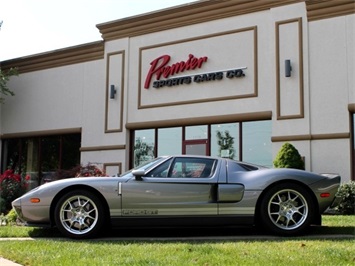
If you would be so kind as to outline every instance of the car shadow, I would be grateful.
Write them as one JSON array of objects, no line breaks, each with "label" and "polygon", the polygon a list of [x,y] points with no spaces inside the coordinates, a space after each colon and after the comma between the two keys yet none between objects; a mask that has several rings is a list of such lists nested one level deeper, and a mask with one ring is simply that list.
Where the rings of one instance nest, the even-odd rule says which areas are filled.
[{"label": "car shadow", "polygon": [[[240,241],[253,240],[257,241],[268,240],[277,240],[279,241],[293,239],[344,239],[355,238],[355,227],[339,227],[317,226],[312,226],[307,234],[299,236],[293,237],[276,236],[264,231],[262,231],[254,227],[196,227],[152,228],[115,228],[105,231],[94,239],[90,239],[89,241],[144,241],[182,241],[186,242],[193,241]],[[70,240],[72,239],[63,237],[56,228],[34,228],[29,234],[30,237],[37,238]]]}]

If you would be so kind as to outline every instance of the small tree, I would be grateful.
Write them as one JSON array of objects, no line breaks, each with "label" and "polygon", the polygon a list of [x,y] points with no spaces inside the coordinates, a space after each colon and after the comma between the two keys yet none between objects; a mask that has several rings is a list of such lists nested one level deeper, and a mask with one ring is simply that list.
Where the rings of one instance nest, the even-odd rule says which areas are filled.
[{"label": "small tree", "polygon": [[235,154],[234,145],[233,147],[234,141],[234,137],[231,136],[228,130],[227,129],[224,133],[220,131],[217,131],[216,134],[217,139],[217,143],[219,147],[219,156],[222,157],[227,157],[231,159],[234,159]]},{"label": "small tree", "polygon": [[288,143],[284,143],[281,148],[276,157],[273,163],[276,168],[291,168],[303,170],[305,169],[304,162],[298,151],[292,144]]},{"label": "small tree", "polygon": [[7,84],[11,76],[18,76],[18,69],[16,68],[11,68],[7,71],[3,71],[0,67],[0,104],[3,103],[4,103],[4,98],[3,96],[11,95],[11,96],[15,95],[13,91],[12,91],[8,88]]},{"label": "small tree", "polygon": [[144,142],[141,138],[137,138],[134,147],[134,166],[138,166],[142,164],[146,160],[148,156],[153,157],[154,153],[154,146]]}]

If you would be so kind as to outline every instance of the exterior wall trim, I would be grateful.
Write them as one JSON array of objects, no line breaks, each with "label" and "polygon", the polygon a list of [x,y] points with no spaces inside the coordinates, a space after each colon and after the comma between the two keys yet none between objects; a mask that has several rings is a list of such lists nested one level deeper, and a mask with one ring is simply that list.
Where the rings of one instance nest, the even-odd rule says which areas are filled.
[{"label": "exterior wall trim", "polygon": [[343,16],[353,14],[355,13],[355,4],[354,0],[325,0],[321,1],[313,0],[307,0],[306,3],[308,21],[313,21],[322,19],[326,19],[338,16]]},{"label": "exterior wall trim", "polygon": [[32,137],[47,136],[54,135],[73,134],[81,134],[82,130],[82,128],[69,128],[67,129],[50,130],[38,131],[24,132],[16,133],[2,134],[0,135],[0,139],[8,139],[17,138]]},{"label": "exterior wall trim", "polygon": [[236,114],[216,116],[199,117],[164,120],[156,121],[129,123],[126,124],[126,128],[130,130],[141,129],[156,128],[171,127],[182,126],[199,125],[204,124],[223,123],[238,122],[243,121],[266,120],[271,120],[272,116],[272,111],[265,111],[263,112],[248,113],[240,114]]},{"label": "exterior wall trim", "polygon": [[107,168],[109,167],[113,167],[114,166],[118,168],[119,169],[117,174],[122,174],[122,162],[112,162],[110,163],[105,163],[103,164],[103,168],[104,172],[107,172]]},{"label": "exterior wall trim", "polygon": [[35,71],[57,67],[97,60],[104,58],[104,41],[98,41],[96,42],[90,43],[57,50],[53,51],[30,56],[13,59],[1,62],[1,68],[5,70],[13,67],[17,67],[20,74],[28,72]]},{"label": "exterior wall trim", "polygon": [[256,12],[267,10],[271,8],[295,3],[304,2],[304,0],[276,0],[270,1],[258,0],[254,1],[246,0],[220,1],[201,0],[196,2],[153,12],[140,16],[135,16],[96,25],[102,35],[102,38],[106,41],[152,33],[184,26],[189,26],[194,24],[246,14]]},{"label": "exterior wall trim", "polygon": [[[293,119],[304,118],[304,88],[303,65],[303,39],[302,18],[296,18],[292,19],[283,21],[278,21],[275,25],[276,39],[275,44],[276,42],[276,89],[277,111],[277,120],[289,119]],[[280,78],[281,80],[280,73],[280,40],[279,31],[280,25],[288,24],[290,23],[298,23],[298,48],[299,58],[298,56],[299,67],[298,72],[299,70],[299,95],[300,99],[299,104],[299,113],[291,115],[281,115],[281,91]]]},{"label": "exterior wall trim", "polygon": [[[113,52],[107,54],[106,67],[106,84],[105,91],[106,89],[105,98],[105,126],[104,131],[105,133],[109,133],[122,132],[123,124],[124,102],[124,75],[125,67],[124,69],[125,63],[125,51],[123,50],[121,51]],[[120,112],[119,117],[120,121],[119,123],[119,127],[114,129],[108,127],[109,121],[109,100],[110,102],[108,89],[109,85],[109,74],[110,56],[114,56],[112,55],[122,55],[122,64],[121,68],[122,68],[121,74],[122,78],[120,84],[120,90],[121,92],[119,96],[120,98]]]},{"label": "exterior wall trim", "polygon": [[122,150],[126,149],[126,145],[109,145],[107,146],[95,146],[81,147],[80,150],[82,152],[90,152],[99,151],[116,150]]},{"label": "exterior wall trim", "polygon": [[271,139],[272,142],[278,142],[297,141],[302,141],[321,140],[341,139],[349,139],[350,137],[350,133],[346,132],[344,133],[340,133],[320,134],[311,134],[299,135],[279,136],[273,136]]},{"label": "exterior wall trim", "polygon": [[256,12],[262,11],[281,6],[292,4],[305,2],[307,10],[308,21],[332,18],[332,17],[348,15],[355,13],[355,2],[352,0],[277,0],[270,1],[258,0],[254,1],[246,0],[220,1],[202,0],[195,3],[187,4],[176,7],[169,8],[149,13],[112,21],[96,25],[102,35],[103,41],[99,41],[95,42],[28,56],[4,61],[0,63],[2,69],[6,70],[12,67],[18,67],[20,73],[23,73],[45,69],[101,59],[104,59],[104,42],[117,39],[136,36],[190,25],[214,20]]}]

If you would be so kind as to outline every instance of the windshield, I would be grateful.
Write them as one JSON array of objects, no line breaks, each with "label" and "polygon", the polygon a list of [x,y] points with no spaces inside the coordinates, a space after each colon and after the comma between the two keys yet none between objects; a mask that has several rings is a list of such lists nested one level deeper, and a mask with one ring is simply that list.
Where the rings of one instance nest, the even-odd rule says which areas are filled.
[{"label": "windshield", "polygon": [[164,160],[168,158],[166,157],[158,157],[154,159],[149,161],[145,162],[142,164],[120,175],[120,177],[123,177],[129,174],[134,170],[139,169],[144,169],[142,170],[146,171],[155,165],[158,164]]}]

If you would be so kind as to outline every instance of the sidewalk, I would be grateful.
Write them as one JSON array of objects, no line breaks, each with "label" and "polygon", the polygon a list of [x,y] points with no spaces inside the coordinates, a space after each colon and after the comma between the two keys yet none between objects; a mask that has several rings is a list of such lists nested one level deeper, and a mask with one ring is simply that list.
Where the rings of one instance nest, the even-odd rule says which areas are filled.
[{"label": "sidewalk", "polygon": [[1,256],[0,258],[0,265],[3,266],[21,266],[21,265],[11,261],[3,258]]}]

